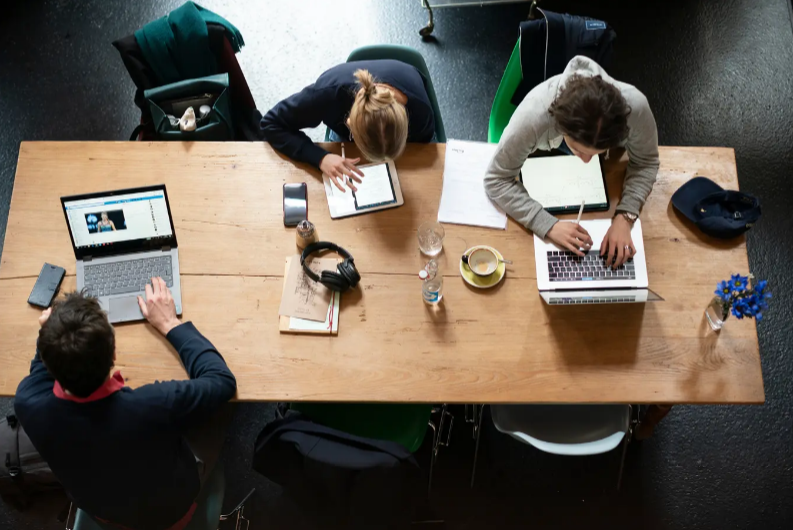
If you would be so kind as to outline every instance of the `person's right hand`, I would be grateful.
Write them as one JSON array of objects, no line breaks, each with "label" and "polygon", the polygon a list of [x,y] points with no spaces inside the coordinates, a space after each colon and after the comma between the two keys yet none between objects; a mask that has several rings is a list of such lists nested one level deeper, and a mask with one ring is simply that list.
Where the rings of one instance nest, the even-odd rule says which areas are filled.
[{"label": "person's right hand", "polygon": [[145,288],[146,300],[138,295],[138,301],[141,312],[148,322],[164,336],[165,336],[174,328],[181,324],[177,317],[175,305],[171,293],[163,279],[159,277],[156,277],[151,279],[151,284],[146,284]]},{"label": "person's right hand", "polygon": [[322,172],[328,176],[336,187],[343,192],[346,191],[342,182],[347,182],[349,186],[353,191],[357,191],[353,181],[360,183],[364,173],[355,165],[360,161],[360,158],[350,159],[346,159],[334,154],[330,153],[323,157],[320,163],[320,168]]},{"label": "person's right hand", "polygon": [[577,255],[583,257],[584,253],[580,249],[582,248],[589,249],[593,243],[593,241],[587,231],[579,224],[571,222],[556,222],[545,236],[557,245],[573,252]]}]

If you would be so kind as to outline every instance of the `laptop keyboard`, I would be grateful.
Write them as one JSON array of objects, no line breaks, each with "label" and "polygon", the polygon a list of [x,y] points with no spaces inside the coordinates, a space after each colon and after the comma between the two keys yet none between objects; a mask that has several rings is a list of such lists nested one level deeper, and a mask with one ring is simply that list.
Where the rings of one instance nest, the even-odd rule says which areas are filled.
[{"label": "laptop keyboard", "polygon": [[599,255],[599,250],[593,249],[585,252],[584,257],[580,257],[569,251],[547,251],[547,257],[549,278],[551,282],[590,281],[631,280],[636,279],[635,269],[633,258],[629,258],[626,263],[615,269],[608,266],[605,258]]},{"label": "laptop keyboard", "polygon": [[146,284],[150,282],[152,277],[162,277],[169,288],[173,286],[171,255],[166,256],[91,265],[85,263],[84,270],[84,282],[89,294],[96,297],[128,293],[143,292]]}]

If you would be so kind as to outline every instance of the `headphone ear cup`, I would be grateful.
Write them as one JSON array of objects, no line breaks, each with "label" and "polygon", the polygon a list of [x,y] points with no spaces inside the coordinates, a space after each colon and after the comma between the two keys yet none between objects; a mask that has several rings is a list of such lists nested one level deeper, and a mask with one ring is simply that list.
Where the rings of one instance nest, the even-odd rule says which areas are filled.
[{"label": "headphone ear cup", "polygon": [[321,272],[320,282],[331,290],[341,292],[345,291],[349,288],[349,284],[345,278],[342,275],[332,271],[325,270]]},{"label": "headphone ear cup", "polygon": [[337,267],[338,271],[345,279],[349,285],[350,288],[354,288],[359,282],[361,278],[359,273],[355,267],[354,262],[349,259],[344,259]]}]

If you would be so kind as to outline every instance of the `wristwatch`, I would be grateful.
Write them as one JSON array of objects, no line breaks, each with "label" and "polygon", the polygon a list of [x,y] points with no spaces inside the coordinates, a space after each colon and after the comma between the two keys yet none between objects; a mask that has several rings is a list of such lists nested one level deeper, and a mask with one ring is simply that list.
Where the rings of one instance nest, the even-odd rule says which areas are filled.
[{"label": "wristwatch", "polygon": [[639,216],[635,214],[629,212],[626,212],[622,211],[617,214],[621,215],[632,225],[635,223]]}]

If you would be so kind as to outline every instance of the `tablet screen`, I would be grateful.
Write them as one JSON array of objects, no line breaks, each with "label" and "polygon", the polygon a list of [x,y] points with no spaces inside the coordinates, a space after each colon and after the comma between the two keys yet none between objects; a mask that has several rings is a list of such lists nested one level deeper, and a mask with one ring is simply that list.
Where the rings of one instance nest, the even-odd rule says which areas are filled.
[{"label": "tablet screen", "polygon": [[587,210],[608,207],[607,194],[599,159],[596,155],[587,164],[574,155],[529,158],[524,162],[521,172],[523,184],[531,197],[539,202],[547,210],[576,210],[580,207],[581,201],[585,201]]},{"label": "tablet screen", "polygon": [[357,190],[353,194],[355,201],[355,206],[357,210],[372,208],[394,203],[397,202],[389,169],[387,163],[375,165],[359,167],[364,174],[361,183],[355,183]]}]

